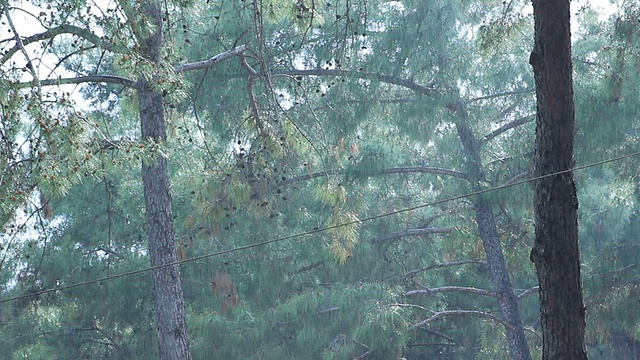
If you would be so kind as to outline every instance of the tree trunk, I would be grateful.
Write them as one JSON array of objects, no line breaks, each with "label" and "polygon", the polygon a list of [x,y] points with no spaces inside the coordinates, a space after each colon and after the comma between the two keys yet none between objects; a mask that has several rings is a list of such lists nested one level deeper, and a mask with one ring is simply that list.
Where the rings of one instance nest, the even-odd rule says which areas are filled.
[{"label": "tree trunk", "polygon": [[[479,233],[483,243],[492,281],[497,291],[500,295],[499,303],[503,320],[510,325],[506,330],[511,358],[515,360],[530,360],[531,356],[521,319],[518,301],[513,289],[497,229],[496,221],[491,206],[484,195],[478,195],[473,202],[476,210],[476,219]],[[473,191],[481,191],[480,182],[483,178],[481,169],[480,148],[480,143],[474,136],[468,123],[468,116],[461,102],[447,104],[447,107],[459,117],[456,123],[457,132],[463,146],[469,176]]]},{"label": "tree trunk", "polygon": [[[578,204],[575,185],[571,172],[536,180],[534,188],[535,228],[536,233],[534,246],[531,253],[531,259],[535,264],[540,287],[539,291],[543,342],[543,359],[559,359],[576,360],[587,359],[584,343],[585,327],[585,309],[582,296],[577,217]],[[535,46],[530,58],[536,80],[537,115],[535,162],[535,173],[537,177],[570,169],[573,165],[574,109],[572,82],[571,46],[570,33],[570,0],[533,0],[535,27]]]},{"label": "tree trunk", "polygon": [[[160,358],[168,360],[191,359],[186,325],[183,294],[182,290],[179,265],[175,264],[177,260],[176,244],[174,237],[174,228],[167,159],[159,152],[153,160],[142,162],[142,172],[146,214],[146,229],[149,239],[149,251],[152,267],[173,263],[174,265],[154,268],[153,273],[157,335],[159,343]],[[142,140],[160,144],[166,144],[166,123],[163,96],[144,79],[139,81],[139,101],[141,128]],[[160,8],[154,2],[145,2],[143,6],[146,15],[155,26],[154,31],[145,38],[145,59],[160,66],[163,42],[163,26]]]}]

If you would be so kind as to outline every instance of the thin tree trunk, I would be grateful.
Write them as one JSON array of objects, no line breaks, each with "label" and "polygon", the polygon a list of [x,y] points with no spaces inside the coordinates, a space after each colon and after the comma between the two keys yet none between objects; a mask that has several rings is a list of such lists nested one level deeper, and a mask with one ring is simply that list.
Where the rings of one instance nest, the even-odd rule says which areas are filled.
[{"label": "thin tree trunk", "polygon": [[[175,263],[177,259],[167,164],[166,158],[160,154],[152,161],[144,161],[142,167],[144,194],[146,209],[146,229],[149,239],[149,252],[152,266]],[[190,359],[189,346],[186,326],[183,294],[181,286],[180,270],[178,265],[171,265],[153,270],[156,320],[157,332],[161,359]],[[144,139],[152,139],[157,142],[162,142],[166,139],[165,124],[162,95],[150,90],[140,90],[139,95],[142,135]]]},{"label": "thin tree trunk", "polygon": [[[535,225],[536,236],[531,254],[531,260],[535,263],[540,287],[539,291],[543,342],[543,359],[558,359],[576,360],[587,359],[584,342],[585,328],[585,309],[583,301],[580,267],[577,215],[578,204],[575,184],[571,172],[535,181],[534,193]],[[535,163],[535,175],[540,176],[570,169],[573,165],[574,112],[570,28],[570,0],[533,0],[535,27],[535,46],[530,59],[536,80],[537,107]]]},{"label": "thin tree trunk", "polygon": [[[474,206],[476,210],[476,219],[480,236],[482,240],[490,273],[491,279],[500,295],[499,303],[503,320],[509,325],[506,331],[511,358],[515,360],[531,360],[531,355],[522,324],[517,296],[514,292],[497,229],[497,225],[493,211],[485,196],[479,194],[474,200]],[[456,124],[457,132],[463,146],[469,176],[473,191],[480,191],[480,182],[483,178],[481,167],[480,150],[480,141],[474,136],[468,123],[468,117],[462,103],[449,103],[447,107],[458,116]]]},{"label": "thin tree trunk", "polygon": [[[143,161],[142,172],[146,214],[146,229],[149,239],[149,252],[152,266],[175,263],[172,265],[153,269],[156,322],[160,358],[166,360],[176,360],[191,359],[187,332],[179,266],[175,264],[177,260],[176,244],[174,237],[174,227],[167,159],[159,152],[152,161]],[[166,123],[163,96],[144,79],[139,81],[139,102],[142,140],[162,144],[166,144]],[[146,15],[155,28],[145,39],[145,58],[156,65],[160,65],[162,48],[164,44],[162,16],[158,5],[150,0],[142,4]]]}]

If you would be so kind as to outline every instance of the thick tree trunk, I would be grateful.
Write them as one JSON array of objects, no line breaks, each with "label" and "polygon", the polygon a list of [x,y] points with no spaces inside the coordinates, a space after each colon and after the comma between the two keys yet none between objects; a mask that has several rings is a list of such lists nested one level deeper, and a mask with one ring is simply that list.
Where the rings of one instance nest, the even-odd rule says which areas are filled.
[{"label": "thick tree trunk", "polygon": [[[149,251],[152,267],[173,263],[174,265],[154,268],[153,273],[157,335],[158,335],[160,358],[166,360],[177,360],[190,359],[189,341],[187,333],[184,304],[179,265],[175,264],[177,260],[176,244],[174,237],[174,227],[167,159],[159,152],[153,160],[143,161],[142,172],[146,214],[146,229],[149,239]],[[139,80],[138,89],[142,140],[160,144],[166,144],[166,123],[163,96],[145,80]],[[160,9],[156,3],[151,1],[143,3],[145,14],[156,27],[145,39],[145,59],[160,66],[162,47],[164,43],[162,18]]]},{"label": "thick tree trunk", "polygon": [[[531,355],[522,324],[517,296],[514,293],[503,251],[497,229],[496,221],[490,204],[483,195],[478,195],[474,201],[474,206],[476,210],[476,219],[479,233],[483,243],[492,281],[497,291],[500,295],[499,303],[503,320],[510,326],[506,329],[511,358],[515,360],[531,360]],[[480,190],[480,182],[483,177],[481,169],[480,148],[480,143],[474,136],[468,123],[468,116],[461,102],[448,104],[448,108],[458,115],[456,126],[457,132],[463,146],[469,177],[474,191]]]},{"label": "thick tree trunk", "polygon": [[[575,185],[571,172],[536,181],[534,191],[535,226],[536,236],[531,258],[536,267],[540,288],[541,319],[543,342],[543,359],[559,359],[576,360],[587,359],[584,343],[585,327],[585,309],[582,296],[577,217],[578,204]],[[570,29],[570,0],[533,0],[535,27],[535,46],[530,59],[535,75],[537,98],[537,115],[535,165],[535,176],[541,176],[569,169],[573,166],[574,113]]]}]

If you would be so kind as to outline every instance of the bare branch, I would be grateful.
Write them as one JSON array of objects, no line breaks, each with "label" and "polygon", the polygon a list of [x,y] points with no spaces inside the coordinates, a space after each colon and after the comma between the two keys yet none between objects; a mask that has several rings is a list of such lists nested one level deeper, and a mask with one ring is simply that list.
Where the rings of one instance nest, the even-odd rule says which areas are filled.
[{"label": "bare branch", "polygon": [[[40,86],[54,86],[71,84],[92,83],[109,83],[121,85],[132,88],[137,89],[137,84],[135,81],[122,77],[110,75],[89,75],[85,76],[66,78],[50,79],[40,80]],[[12,83],[19,88],[27,88],[35,86],[34,82],[17,82],[19,83]]]},{"label": "bare branch", "polygon": [[433,288],[425,289],[414,290],[408,291],[403,293],[404,296],[410,296],[424,294],[430,294],[450,292],[467,293],[488,296],[496,298],[500,298],[500,295],[498,293],[479,288],[460,286],[444,286],[442,287]]},{"label": "bare branch", "polygon": [[489,141],[501,134],[509,130],[519,126],[523,125],[532,121],[535,119],[535,114],[531,115],[519,118],[510,122],[495,130],[489,134],[485,135],[485,141]]},{"label": "bare branch", "polygon": [[221,53],[209,59],[201,61],[179,65],[174,68],[176,72],[185,72],[194,70],[210,68],[217,64],[234,56],[242,54],[246,49],[246,45],[241,45],[234,48]]},{"label": "bare branch", "polygon": [[429,228],[421,228],[411,229],[387,235],[382,237],[376,238],[369,240],[370,243],[380,243],[398,239],[409,236],[414,236],[434,234],[439,234],[443,233],[448,234],[452,232],[452,228],[448,227],[443,228],[441,227],[431,227]]},{"label": "bare branch", "polygon": [[410,326],[407,330],[412,330],[421,327],[434,321],[439,318],[446,316],[455,315],[471,315],[491,320],[500,323],[508,329],[513,327],[499,317],[490,313],[485,312],[481,311],[465,310],[445,310],[447,311],[442,311],[435,314],[429,318],[417,323]]},{"label": "bare branch", "polygon": [[317,315],[324,315],[340,310],[340,308],[338,307],[331,307],[317,312]]},{"label": "bare branch", "polygon": [[517,296],[518,299],[520,300],[526,297],[539,291],[539,286],[535,286],[531,288],[526,290],[525,290],[518,295]]},{"label": "bare branch", "polygon": [[410,277],[412,277],[421,272],[427,271],[432,269],[448,267],[461,265],[468,264],[477,264],[486,265],[486,261],[476,260],[471,259],[467,260],[463,260],[443,263],[436,264],[412,270],[400,276],[398,280],[401,281]]}]

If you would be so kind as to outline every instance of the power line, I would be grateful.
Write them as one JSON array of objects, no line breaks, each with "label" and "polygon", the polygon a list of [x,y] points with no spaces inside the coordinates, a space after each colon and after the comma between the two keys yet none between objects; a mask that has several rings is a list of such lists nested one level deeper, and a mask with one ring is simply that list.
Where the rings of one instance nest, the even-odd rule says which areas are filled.
[{"label": "power line", "polygon": [[119,278],[130,276],[146,272],[165,267],[179,265],[204,259],[241,251],[270,244],[302,237],[338,228],[357,224],[432,206],[466,198],[484,194],[559,175],[606,164],[622,160],[640,155],[640,152],[636,152],[604,160],[545,175],[522,180],[482,190],[435,201],[419,205],[377,215],[366,218],[321,228],[316,228],[312,230],[282,237],[211,253],[205,254],[182,260],[170,263],[148,267],[140,269],[77,283],[43,290],[27,294],[0,300],[0,304],[42,295],[58,291],[61,291]]}]

